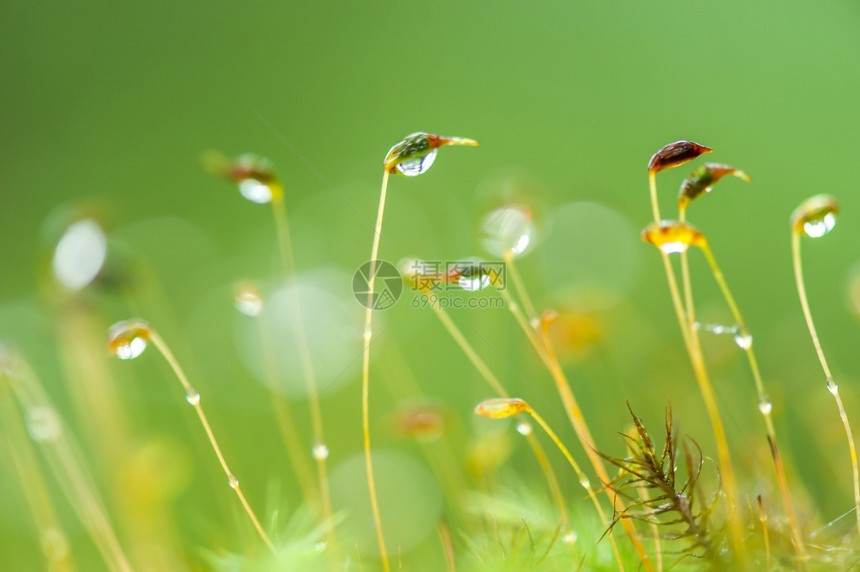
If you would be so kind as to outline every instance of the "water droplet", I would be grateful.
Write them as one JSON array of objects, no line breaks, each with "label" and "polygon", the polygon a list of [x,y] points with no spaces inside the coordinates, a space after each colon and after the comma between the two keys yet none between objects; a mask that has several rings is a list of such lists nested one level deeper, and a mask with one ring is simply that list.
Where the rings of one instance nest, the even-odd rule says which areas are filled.
[{"label": "water droplet", "polygon": [[321,461],[327,459],[329,455],[329,450],[327,446],[323,443],[319,443],[314,445],[312,449],[312,455],[315,460]]},{"label": "water droplet", "polygon": [[397,164],[395,168],[396,168],[398,172],[406,176],[416,176],[424,173],[432,166],[435,160],[437,152],[436,148],[424,155],[407,159]]},{"label": "water droplet", "polygon": [[836,382],[832,379],[827,377],[826,382],[826,386],[828,390],[831,394],[836,395],[838,392],[838,386]]},{"label": "water droplet", "polygon": [[52,261],[52,269],[54,276],[59,283],[66,288],[73,291],[79,291],[92,282],[100,273],[107,255],[107,238],[99,225],[91,219],[84,219],[71,224],[66,230],[56,246]]},{"label": "water droplet", "polygon": [[62,428],[60,420],[57,414],[52,408],[45,406],[37,406],[29,409],[26,415],[26,421],[28,432],[33,440],[37,442],[42,442],[53,441],[59,438],[62,432]]},{"label": "water droplet", "polygon": [[266,204],[271,202],[274,194],[271,186],[255,179],[247,178],[238,182],[238,188],[241,195],[248,201],[258,204]]},{"label": "water droplet", "polygon": [[229,474],[228,477],[228,482],[229,486],[233,489],[238,489],[239,487],[239,481],[234,474]]},{"label": "water droplet", "polygon": [[810,237],[815,238],[821,237],[829,233],[835,226],[836,222],[836,216],[832,213],[827,213],[820,219],[808,221],[803,224],[803,229],[805,234]]},{"label": "water droplet", "polygon": [[527,435],[531,434],[533,429],[531,424],[527,422],[523,421],[516,424],[516,428],[517,432],[522,435]]},{"label": "water droplet", "polygon": [[667,254],[672,254],[685,252],[691,246],[705,247],[706,243],[704,235],[696,228],[686,223],[663,220],[659,224],[653,223],[649,224],[642,232],[642,239],[652,244]]},{"label": "water droplet", "polygon": [[738,347],[744,350],[748,350],[752,347],[753,339],[752,334],[738,332],[733,335],[734,340]]},{"label": "water droplet", "polygon": [[40,540],[43,552],[49,562],[57,563],[63,561],[68,557],[69,549],[68,539],[62,531],[55,528],[45,528],[40,533]]},{"label": "water droplet", "polygon": [[706,331],[715,335],[735,335],[738,333],[738,329],[737,325],[728,326],[720,324],[703,324],[699,322],[695,322],[693,328]]},{"label": "water droplet", "polygon": [[458,284],[463,290],[470,291],[477,291],[487,287],[490,283],[490,277],[484,273],[474,272],[476,273],[462,274],[458,280]]},{"label": "water droplet", "polygon": [[584,475],[580,477],[579,482],[582,487],[586,489],[590,489],[590,481],[588,477]]},{"label": "water droplet", "polygon": [[146,347],[152,331],[147,322],[135,319],[126,321],[119,322],[110,327],[108,331],[108,349],[111,353],[124,360],[133,359],[142,354]]},{"label": "water droplet", "polygon": [[250,284],[246,284],[239,287],[235,294],[234,301],[234,305],[237,311],[248,316],[253,317],[259,316],[263,308],[263,300],[258,290]]},{"label": "water droplet", "polygon": [[258,204],[264,204],[282,198],[283,190],[274,171],[273,165],[268,159],[252,153],[246,153],[233,160],[228,158],[217,152],[209,152],[203,156],[204,165],[211,173],[237,184],[239,192],[245,199]]},{"label": "water droplet", "polygon": [[192,387],[186,388],[186,400],[190,405],[195,406],[200,403],[200,394]]},{"label": "water droplet", "polygon": [[835,198],[829,195],[816,195],[803,202],[791,215],[791,222],[793,230],[804,234],[812,238],[817,238],[826,235],[835,227],[837,220],[836,216],[839,211],[839,205]]},{"label": "water droplet", "polygon": [[389,150],[383,162],[384,169],[389,173],[396,172],[408,176],[415,176],[426,172],[434,162],[437,148],[446,145],[459,145],[478,146],[477,142],[467,138],[441,136],[424,132],[416,132],[405,137]]},{"label": "water droplet", "polygon": [[534,227],[529,210],[521,206],[512,206],[505,208],[493,210],[485,216],[481,225],[483,237],[482,242],[485,249],[494,256],[504,257],[510,254],[516,256],[525,252],[531,243]]},{"label": "water droplet", "polygon": [[567,533],[562,537],[562,541],[567,544],[574,544],[577,540],[577,536],[576,532],[572,531],[571,531]]},{"label": "water droplet", "polygon": [[758,404],[758,408],[762,415],[768,415],[771,413],[773,406],[771,400],[767,396],[763,396],[760,400]]}]

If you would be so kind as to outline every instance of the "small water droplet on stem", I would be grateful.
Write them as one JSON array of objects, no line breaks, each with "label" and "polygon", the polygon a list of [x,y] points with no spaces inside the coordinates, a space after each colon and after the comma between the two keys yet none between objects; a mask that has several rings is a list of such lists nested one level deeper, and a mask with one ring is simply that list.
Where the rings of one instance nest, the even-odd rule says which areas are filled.
[{"label": "small water droplet on stem", "polygon": [[321,461],[327,459],[329,455],[329,450],[327,446],[323,443],[319,443],[314,445],[312,449],[312,455],[315,460]]},{"label": "small water droplet on stem", "polygon": [[733,337],[735,342],[738,347],[744,350],[748,350],[752,347],[753,339],[752,335],[746,333],[736,332]]},{"label": "small water droplet on stem", "polygon": [[186,388],[186,400],[190,405],[195,406],[200,403],[200,394],[192,387]]}]

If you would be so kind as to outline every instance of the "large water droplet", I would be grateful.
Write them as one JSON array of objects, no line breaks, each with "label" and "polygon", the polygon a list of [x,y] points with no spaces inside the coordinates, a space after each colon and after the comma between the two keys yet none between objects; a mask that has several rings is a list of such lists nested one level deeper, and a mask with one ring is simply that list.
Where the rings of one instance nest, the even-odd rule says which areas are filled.
[{"label": "large water droplet", "polygon": [[410,158],[396,164],[395,168],[396,168],[398,172],[406,176],[416,176],[424,173],[432,166],[435,160],[437,152],[437,149],[433,149],[424,155]]},{"label": "large water droplet", "polygon": [[52,270],[55,278],[61,285],[70,290],[77,291],[82,289],[92,282],[98,275],[102,268],[107,255],[107,238],[99,225],[91,219],[85,219],[74,223],[68,227],[56,246],[52,262]]},{"label": "large water droplet", "polygon": [[273,197],[273,192],[270,186],[254,179],[244,179],[238,182],[238,188],[241,195],[248,201],[258,204],[266,204],[271,202]]},{"label": "large water droplet", "polygon": [[235,475],[229,473],[228,478],[228,483],[231,488],[235,490],[239,488],[239,481]]},{"label": "large water droplet", "polygon": [[836,226],[836,216],[832,213],[826,213],[820,218],[807,221],[803,225],[803,230],[806,235],[813,238],[821,237],[829,233]]},{"label": "large water droplet", "polygon": [[505,208],[493,210],[485,216],[481,224],[483,237],[482,242],[485,249],[494,256],[503,257],[510,254],[516,256],[525,252],[531,243],[532,236],[534,229],[530,213],[527,208],[519,206],[512,206]]},{"label": "large water droplet", "polygon": [[759,401],[758,408],[762,415],[769,415],[772,411],[773,406],[771,401],[767,396],[763,396]]},{"label": "large water droplet", "polygon": [[834,395],[838,394],[838,386],[836,382],[832,379],[827,377],[826,382],[826,386],[828,390],[828,391]]},{"label": "large water droplet", "polygon": [[736,332],[733,337],[735,342],[738,347],[744,350],[748,350],[752,347],[753,339],[752,335],[748,333]]},{"label": "large water droplet", "polygon": [[580,477],[579,482],[582,487],[586,489],[590,489],[590,481],[588,477],[584,475]]},{"label": "large water droplet", "polygon": [[195,406],[200,403],[200,394],[192,387],[188,387],[186,390],[186,400],[190,405]]},{"label": "large water droplet", "polygon": [[263,308],[263,300],[258,290],[251,285],[242,285],[236,291],[234,299],[234,305],[237,311],[248,316],[253,317],[259,316]]},{"label": "large water droplet", "polygon": [[470,291],[477,291],[487,287],[490,283],[490,277],[476,269],[476,271],[463,274],[458,280],[458,284],[463,290]]},{"label": "large water droplet", "polygon": [[26,415],[26,425],[31,438],[37,442],[42,442],[53,441],[59,438],[62,432],[62,428],[61,423],[57,414],[52,408],[45,406],[37,406],[29,409]]},{"label": "large water droplet", "polygon": [[823,194],[811,197],[799,205],[791,215],[791,222],[793,230],[813,238],[817,238],[828,234],[835,226],[840,206],[833,196]]},{"label": "large water droplet", "polygon": [[315,460],[321,461],[327,459],[329,455],[329,450],[326,444],[322,443],[318,443],[312,447],[312,455]]},{"label": "large water droplet", "polygon": [[148,323],[142,320],[129,320],[116,323],[108,329],[108,350],[121,359],[133,359],[141,355],[146,348],[151,332]]},{"label": "large water droplet", "polygon": [[531,424],[525,421],[517,422],[516,429],[518,433],[525,436],[531,434],[533,429]]}]

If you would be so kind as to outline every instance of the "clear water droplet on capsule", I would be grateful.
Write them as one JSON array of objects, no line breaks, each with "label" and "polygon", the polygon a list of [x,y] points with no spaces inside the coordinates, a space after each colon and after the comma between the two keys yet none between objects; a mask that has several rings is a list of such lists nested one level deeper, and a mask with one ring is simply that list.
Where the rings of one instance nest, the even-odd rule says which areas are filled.
[{"label": "clear water droplet on capsule", "polygon": [[57,414],[52,408],[45,406],[37,406],[29,409],[26,415],[26,423],[29,435],[35,442],[46,442],[58,439],[62,432],[62,428],[61,423]]},{"label": "clear water droplet on capsule", "polygon": [[567,533],[562,537],[562,541],[567,544],[574,544],[577,540],[577,536],[576,532],[572,531],[571,531]]},{"label": "clear water droplet on capsule", "polygon": [[483,234],[482,243],[485,249],[494,256],[504,257],[510,254],[516,257],[526,251],[531,243],[534,228],[530,212],[526,208],[518,206],[512,206],[505,208],[493,210],[484,217],[482,224]]},{"label": "clear water droplet on capsule", "polygon": [[258,290],[250,285],[244,285],[237,290],[234,299],[234,305],[237,311],[247,316],[254,317],[259,316],[263,308],[263,300]]},{"label": "clear water droplet on capsule", "polygon": [[806,235],[812,238],[822,237],[832,231],[836,224],[836,216],[833,212],[828,212],[821,217],[804,222],[803,226],[803,230]]},{"label": "clear water droplet on capsule", "polygon": [[135,337],[119,345],[115,349],[115,353],[118,358],[125,360],[133,359],[141,355],[146,348],[147,344],[146,340],[140,337]]},{"label": "clear water droplet on capsule", "polygon": [[133,359],[141,355],[146,348],[149,338],[152,333],[149,324],[142,320],[136,319],[118,322],[111,326],[108,331],[108,350],[119,358],[124,360]]},{"label": "clear water droplet on capsule", "polygon": [[522,421],[517,423],[516,428],[518,433],[524,436],[531,434],[533,429],[531,425],[528,422]]},{"label": "clear water droplet on capsule", "polygon": [[458,280],[458,284],[463,290],[470,291],[477,291],[487,287],[490,283],[490,278],[488,275],[477,272],[473,274],[463,274]]},{"label": "clear water droplet on capsule", "polygon": [[772,411],[773,406],[772,403],[768,397],[764,396],[758,403],[758,409],[762,415],[769,415]]},{"label": "clear water droplet on capsule", "polygon": [[320,443],[313,446],[312,451],[312,455],[315,460],[321,461],[327,459],[329,455],[329,449],[324,443]]},{"label": "clear water droplet on capsule", "polygon": [[689,245],[685,243],[681,242],[666,242],[659,246],[660,250],[667,254],[677,254],[685,252],[688,250]]},{"label": "clear water droplet on capsule", "polygon": [[433,149],[425,155],[411,158],[398,163],[397,163],[395,167],[400,174],[407,176],[416,176],[424,173],[430,168],[435,161],[437,150]]},{"label": "clear water droplet on capsule", "polygon": [[578,480],[580,484],[583,488],[588,489],[590,488],[590,481],[588,477],[584,475]]},{"label": "clear water droplet on capsule", "polygon": [[267,204],[271,202],[273,198],[273,193],[272,189],[269,185],[252,178],[243,179],[238,182],[238,189],[243,198],[251,202],[258,204]]},{"label": "clear water droplet on capsule", "polygon": [[836,395],[838,392],[838,386],[836,382],[832,379],[827,377],[826,382],[826,386],[828,390],[831,394]]},{"label": "clear water droplet on capsule", "polygon": [[200,403],[200,394],[192,387],[186,388],[186,400],[190,405],[195,406]]},{"label": "clear water droplet on capsule", "polygon": [[229,475],[228,476],[228,483],[231,488],[235,490],[239,488],[239,481],[236,477],[235,475],[231,474]]},{"label": "clear water droplet on capsule", "polygon": [[744,334],[740,332],[736,332],[733,337],[735,342],[738,347],[744,350],[747,350],[751,348],[753,341],[753,337],[749,334]]}]

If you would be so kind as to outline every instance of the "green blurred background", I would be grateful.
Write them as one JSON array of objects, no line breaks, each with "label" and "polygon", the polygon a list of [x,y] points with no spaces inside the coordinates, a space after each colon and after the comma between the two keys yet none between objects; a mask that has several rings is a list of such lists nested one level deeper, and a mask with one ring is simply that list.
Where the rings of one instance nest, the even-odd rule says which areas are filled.
[{"label": "green blurred background", "polygon": [[[187,365],[253,503],[263,508],[272,482],[297,504],[281,449],[267,446],[278,434],[264,394],[239,355],[247,323],[232,310],[232,285],[246,279],[269,285],[280,278],[271,215],[201,169],[200,152],[215,148],[232,156],[249,150],[271,158],[285,184],[298,263],[303,276],[327,284],[338,312],[322,313],[313,339],[323,387],[343,371],[322,399],[333,472],[361,450],[358,375],[361,308],[351,296],[351,275],[369,254],[383,155],[402,136],[418,130],[477,138],[482,147],[444,149],[426,176],[392,179],[380,256],[395,262],[406,256],[445,261],[481,255],[480,222],[486,212],[515,198],[534,209],[537,244],[519,264],[537,305],[588,316],[600,333],[592,347],[571,353],[566,368],[601,448],[620,454],[616,432],[626,427],[625,399],[649,422],[659,424],[665,399],[672,399],[682,431],[695,436],[709,455],[715,454],[700,397],[683,353],[658,255],[637,236],[650,217],[645,166],[651,154],[667,142],[691,138],[716,149],[707,159],[740,167],[753,177],[752,185],[729,179],[690,209],[690,220],[706,233],[752,330],[790,468],[810,523],[828,521],[851,507],[850,477],[842,432],[803,323],[791,274],[788,215],[805,197],[833,192],[843,205],[842,221],[827,239],[803,242],[812,307],[850,414],[860,414],[857,368],[858,307],[850,302],[860,240],[860,198],[853,175],[860,146],[860,8],[852,2],[731,2],[691,4],[661,2],[543,3],[460,2],[150,3],[135,7],[104,2],[45,5],[7,0],[0,5],[0,189],[0,333],[27,355],[74,431],[81,422],[62,356],[77,329],[67,321],[69,302],[51,286],[47,266],[63,220],[80,207],[98,211],[111,234],[111,264],[139,288],[136,306],[112,292],[88,294],[86,319],[101,352],[102,332],[113,322],[144,311]],[[473,431],[472,406],[491,394],[430,312],[401,303],[377,318],[386,333],[374,350],[372,404],[376,444],[420,458],[413,446],[395,437],[385,423],[402,399],[424,393],[450,409],[455,433],[464,442]],[[232,507],[214,462],[169,371],[149,354],[138,363],[109,363],[135,444],[163,438],[191,460],[174,505],[179,538],[190,544],[241,550],[230,534]],[[572,445],[574,441],[548,377],[506,310],[462,310],[451,314],[509,389],[533,403]],[[705,342],[738,463],[751,496],[771,486],[764,434],[744,356],[724,337],[709,336]],[[11,471],[2,470],[2,551],[10,569],[39,566],[35,534]],[[698,304],[705,321],[726,322],[729,316],[700,257],[691,257]],[[691,167],[660,175],[663,212],[672,213],[676,189]],[[543,486],[531,459],[518,444],[519,475]],[[309,441],[308,416],[298,397],[296,429]],[[94,466],[112,464],[84,445]]]}]

